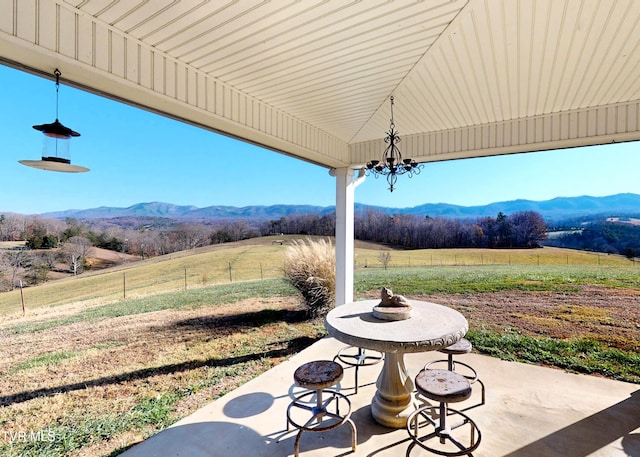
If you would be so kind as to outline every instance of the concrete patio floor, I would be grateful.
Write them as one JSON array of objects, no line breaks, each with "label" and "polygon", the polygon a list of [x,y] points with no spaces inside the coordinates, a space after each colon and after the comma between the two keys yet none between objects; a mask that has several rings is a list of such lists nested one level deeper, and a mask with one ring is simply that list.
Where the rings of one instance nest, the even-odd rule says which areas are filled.
[{"label": "concrete patio floor", "polygon": [[[500,360],[477,354],[456,356],[475,367],[486,386],[486,404],[468,409],[465,413],[476,421],[482,433],[481,443],[473,455],[477,457],[580,457],[587,456],[610,457],[626,456],[640,457],[640,386],[591,376],[571,374],[559,370]],[[122,457],[210,457],[265,456],[276,457],[293,455],[296,431],[286,432],[286,409],[293,397],[303,391],[292,385],[293,373],[298,366],[311,360],[330,359],[344,344],[328,336],[255,379],[206,406],[167,429],[126,451]],[[375,383],[381,364],[359,369],[359,392],[354,394],[354,368],[347,368],[338,389],[349,398],[352,404],[352,418],[357,427],[357,448],[354,454],[351,450],[350,428],[346,425],[325,433],[303,433],[300,445],[300,456],[345,456],[349,455],[385,457],[405,455],[410,443],[405,429],[395,430],[378,425],[371,416],[369,404],[375,391]],[[441,353],[406,354],[404,363],[413,377],[427,361],[442,357]],[[480,401],[480,386],[476,384],[471,399],[454,406],[458,410],[473,405]],[[418,447],[412,447],[411,457],[434,455]]]}]

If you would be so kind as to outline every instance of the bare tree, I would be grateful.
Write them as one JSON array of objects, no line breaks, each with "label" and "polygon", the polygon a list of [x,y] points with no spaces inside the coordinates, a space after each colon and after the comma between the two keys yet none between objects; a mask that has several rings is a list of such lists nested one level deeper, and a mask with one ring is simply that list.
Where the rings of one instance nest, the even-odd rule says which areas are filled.
[{"label": "bare tree", "polygon": [[386,271],[391,260],[391,253],[387,251],[384,251],[379,254],[379,259],[383,266]]},{"label": "bare tree", "polygon": [[72,271],[75,276],[84,269],[86,258],[91,252],[93,247],[90,240],[81,236],[74,236],[65,241],[62,251],[64,256],[69,263],[71,272]]},{"label": "bare tree", "polygon": [[177,250],[187,250],[206,245],[207,244],[209,231],[203,224],[189,224],[183,223],[178,226],[171,232],[171,236],[175,243]]},{"label": "bare tree", "polygon": [[43,219],[42,222],[47,232],[50,236],[54,236],[57,240],[59,245],[62,240],[62,235],[67,226],[65,222],[60,220],[54,219]]},{"label": "bare tree", "polygon": [[27,224],[27,218],[22,215],[10,213],[0,215],[0,241],[15,241],[23,239],[23,237]]},{"label": "bare tree", "polygon": [[21,272],[26,268],[29,263],[29,256],[26,250],[22,249],[11,249],[13,250],[8,250],[3,253],[0,259],[2,266],[2,270],[10,272],[10,289],[14,290],[16,286],[16,281]]}]

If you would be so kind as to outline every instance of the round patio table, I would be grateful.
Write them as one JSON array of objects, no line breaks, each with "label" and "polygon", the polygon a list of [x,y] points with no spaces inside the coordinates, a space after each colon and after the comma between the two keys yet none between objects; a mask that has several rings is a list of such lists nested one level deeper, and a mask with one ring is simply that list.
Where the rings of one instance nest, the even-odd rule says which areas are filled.
[{"label": "round patio table", "polygon": [[412,309],[410,318],[405,320],[382,320],[373,316],[373,307],[379,304],[380,300],[365,300],[338,306],[329,312],[325,319],[325,326],[329,334],[340,341],[353,346],[379,351],[385,353],[384,363],[376,384],[377,389],[371,404],[372,417],[382,425],[393,428],[405,428],[408,415],[415,409],[412,404],[413,380],[407,371],[404,362],[404,354],[430,351],[441,349],[455,343],[465,335],[468,330],[468,323],[465,317],[457,311],[445,306],[429,302],[409,300]]}]

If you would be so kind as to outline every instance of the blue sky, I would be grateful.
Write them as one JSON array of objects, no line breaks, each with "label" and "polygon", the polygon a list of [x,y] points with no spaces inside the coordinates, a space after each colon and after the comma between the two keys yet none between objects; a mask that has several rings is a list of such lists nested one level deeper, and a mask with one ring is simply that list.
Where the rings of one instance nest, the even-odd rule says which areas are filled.
[{"label": "blue sky", "polygon": [[[59,120],[82,135],[71,140],[71,163],[91,168],[91,172],[73,174],[42,171],[21,165],[18,160],[39,160],[42,150],[42,134],[31,127],[55,120],[55,82],[0,65],[1,132],[4,143],[2,150],[0,211],[33,214],[70,209],[83,209],[103,206],[126,207],[136,203],[157,201],[201,207],[216,205],[238,206],[284,204],[303,204],[330,206],[335,204],[335,181],[324,168],[77,90],[61,84],[59,95]],[[385,179],[369,177],[356,190],[356,201],[360,203],[401,208],[428,203],[446,203],[471,206],[518,199],[545,200],[560,196],[601,196],[627,192],[640,194],[640,142],[425,164],[421,174],[412,178],[400,177],[393,193],[388,192]]]}]

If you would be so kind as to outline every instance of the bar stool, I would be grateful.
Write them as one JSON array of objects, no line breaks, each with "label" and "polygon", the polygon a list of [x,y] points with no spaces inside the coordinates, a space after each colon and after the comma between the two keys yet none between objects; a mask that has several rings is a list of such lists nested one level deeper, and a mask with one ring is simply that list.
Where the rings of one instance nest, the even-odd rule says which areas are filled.
[{"label": "bar stool", "polygon": [[369,351],[374,353],[372,354],[367,354],[366,350],[363,348],[352,346],[348,346],[341,349],[336,355],[333,360],[338,360],[346,365],[355,367],[355,393],[358,394],[358,371],[361,366],[371,366],[380,363],[384,358],[383,352],[375,351]]},{"label": "bar stool", "polygon": [[[406,428],[412,442],[406,452],[408,457],[415,444],[428,451],[445,456],[452,456],[471,455],[471,452],[477,448],[481,439],[481,432],[473,420],[461,412],[448,407],[448,403],[462,402],[471,396],[471,384],[467,378],[453,371],[436,369],[424,369],[416,376],[415,383],[417,391],[425,397],[439,403],[437,421],[427,412],[433,410],[432,405],[424,405],[418,408],[408,417]],[[463,444],[453,436],[452,430],[468,425],[469,445]],[[421,428],[425,428],[432,431],[422,436],[418,435]],[[430,441],[438,437],[439,445]],[[457,422],[450,423],[455,417],[459,418]],[[448,445],[449,441],[454,446]]]},{"label": "bar stool", "polygon": [[442,359],[433,361],[426,364],[424,369],[431,369],[432,365],[446,363],[449,371],[457,372],[456,367],[461,366],[466,369],[459,372],[461,374],[468,379],[471,384],[478,382],[481,386],[481,401],[479,404],[462,409],[466,410],[476,406],[485,404],[485,385],[478,377],[476,370],[468,364],[458,361],[454,361],[453,355],[460,355],[469,353],[472,351],[473,347],[471,342],[465,338],[462,338],[457,342],[438,351],[444,354],[447,354],[447,359]]},{"label": "bar stool", "polygon": [[[291,430],[288,425],[292,425],[299,430],[295,442],[294,448],[296,457],[299,455],[299,444],[303,432],[324,432],[332,430],[346,423],[350,425],[352,432],[352,449],[355,453],[356,445],[356,426],[350,418],[351,412],[351,405],[346,396],[328,388],[340,382],[343,376],[343,369],[341,365],[333,361],[325,360],[307,362],[294,371],[295,385],[311,390],[298,396],[287,407],[287,431]],[[335,412],[328,411],[331,403],[335,404]],[[342,415],[340,412],[340,406],[341,402],[346,410]],[[328,398],[323,399],[323,394],[327,394]],[[313,401],[315,395],[315,406]]]}]

